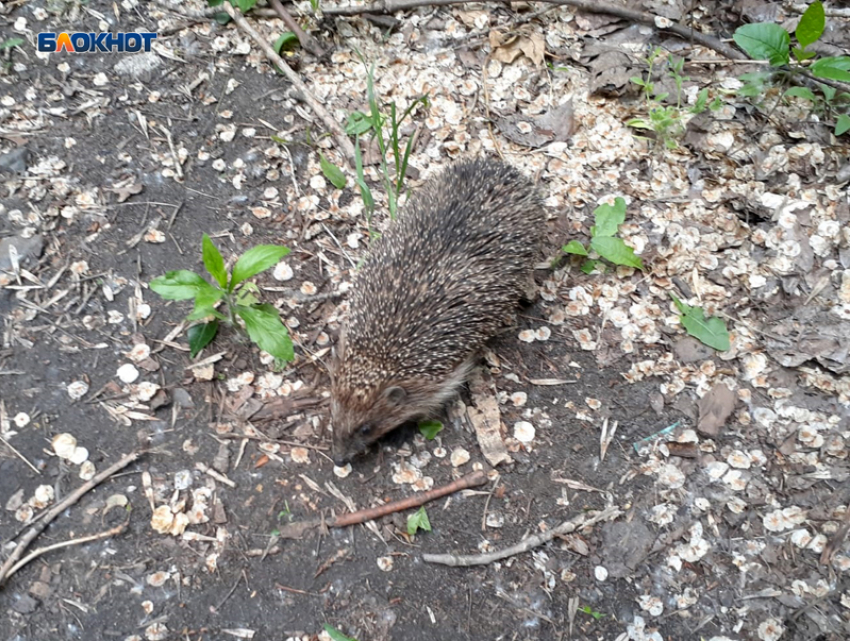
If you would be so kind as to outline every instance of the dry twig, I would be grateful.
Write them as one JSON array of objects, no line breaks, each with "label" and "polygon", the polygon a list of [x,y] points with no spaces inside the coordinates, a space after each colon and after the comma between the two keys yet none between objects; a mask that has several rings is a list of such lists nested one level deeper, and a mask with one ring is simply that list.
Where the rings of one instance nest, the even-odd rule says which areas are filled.
[{"label": "dry twig", "polygon": [[274,50],[247,21],[244,16],[226,1],[222,6],[241,30],[251,37],[260,47],[271,62],[280,69],[297,90],[298,97],[307,104],[333,134],[340,149],[353,168],[354,160],[355,155],[354,148],[350,140],[341,127],[311,93],[306,85],[299,76]]},{"label": "dry twig", "polygon": [[307,531],[321,525],[328,527],[343,527],[368,522],[389,514],[417,507],[447,495],[487,483],[487,474],[481,470],[462,477],[447,485],[400,500],[379,506],[343,515],[329,521],[312,520],[290,524],[280,529],[280,538],[288,539],[299,538]]},{"label": "dry twig", "polygon": [[144,452],[134,452],[123,457],[114,464],[94,477],[51,508],[38,523],[32,526],[21,538],[17,545],[0,568],[0,586],[1,588],[10,575],[21,566],[18,561],[29,545],[56,517],[69,507],[74,504],[84,495],[102,482],[126,467],[141,457]]},{"label": "dry twig", "polygon": [[66,547],[87,543],[111,537],[120,534],[126,529],[129,524],[129,519],[122,523],[108,530],[92,535],[80,537],[72,539],[36,549],[18,562],[8,570],[4,580],[15,574],[18,570],[45,553]]},{"label": "dry twig", "polygon": [[486,554],[465,556],[450,554],[423,554],[423,560],[430,563],[434,563],[456,567],[467,567],[477,565],[484,565],[528,551],[549,541],[554,537],[570,533],[578,529],[590,526],[602,521],[613,520],[623,513],[618,507],[612,506],[591,515],[583,514],[563,523],[552,529],[537,535],[528,537],[519,543],[503,550]]}]

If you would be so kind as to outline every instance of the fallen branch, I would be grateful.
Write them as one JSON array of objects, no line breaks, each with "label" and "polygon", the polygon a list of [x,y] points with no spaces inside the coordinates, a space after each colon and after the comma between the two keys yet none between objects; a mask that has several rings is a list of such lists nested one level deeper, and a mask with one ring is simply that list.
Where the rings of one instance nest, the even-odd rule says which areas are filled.
[{"label": "fallen branch", "polygon": [[331,527],[341,527],[362,523],[382,517],[389,514],[417,507],[447,495],[471,488],[487,484],[487,475],[482,471],[476,471],[442,487],[437,488],[394,502],[348,514],[338,517],[328,524]]},{"label": "fallen branch", "polygon": [[[686,40],[692,41],[717,51],[730,59],[747,60],[746,55],[715,37],[694,30],[652,14],[596,0],[541,0],[545,3],[572,7],[588,13],[607,14],[647,25],[676,34]],[[380,0],[375,2],[358,6],[338,7],[322,7],[322,13],[326,15],[351,16],[367,13],[393,13],[424,6],[440,6],[469,3],[473,0]]]},{"label": "fallen branch", "polygon": [[29,554],[9,569],[4,580],[15,574],[18,570],[45,553],[66,547],[77,545],[112,537],[122,533],[126,529],[129,524],[129,520],[128,520],[109,530],[92,535],[81,537],[39,548]]},{"label": "fallen branch", "polygon": [[515,545],[500,551],[478,555],[464,556],[449,554],[423,554],[423,561],[455,567],[466,567],[478,565],[484,565],[528,551],[549,541],[555,537],[570,533],[579,529],[590,526],[602,521],[613,520],[623,513],[618,507],[612,506],[596,513],[583,514],[563,523],[556,527],[540,534],[529,537]]},{"label": "fallen branch", "polygon": [[249,24],[243,15],[227,2],[223,2],[222,7],[234,21],[240,29],[252,38],[260,47],[271,62],[280,69],[297,90],[301,100],[307,104],[333,134],[342,152],[352,167],[355,163],[354,159],[355,155],[354,148],[350,140],[341,127],[311,93],[299,76],[274,50],[272,46]]},{"label": "fallen branch", "polygon": [[120,460],[85,483],[51,508],[38,523],[31,527],[22,537],[7,559],[0,568],[0,588],[4,584],[8,577],[19,567],[18,562],[27,548],[38,535],[59,515],[69,507],[77,502],[82,496],[101,483],[135,461],[142,456],[145,452],[134,452],[121,458]]},{"label": "fallen branch", "polygon": [[304,521],[290,524],[280,529],[279,537],[286,539],[297,539],[304,535],[308,530],[321,526],[338,528],[368,522],[392,513],[398,512],[413,508],[454,493],[467,489],[487,484],[487,474],[482,471],[477,471],[456,480],[444,486],[427,491],[401,500],[343,515],[328,521],[316,520]]},{"label": "fallen branch", "polygon": [[[824,7],[824,15],[827,17],[833,17],[850,18],[850,8]],[[793,4],[785,3],[785,8],[794,12],[802,14],[808,9],[808,5],[804,4]]]}]

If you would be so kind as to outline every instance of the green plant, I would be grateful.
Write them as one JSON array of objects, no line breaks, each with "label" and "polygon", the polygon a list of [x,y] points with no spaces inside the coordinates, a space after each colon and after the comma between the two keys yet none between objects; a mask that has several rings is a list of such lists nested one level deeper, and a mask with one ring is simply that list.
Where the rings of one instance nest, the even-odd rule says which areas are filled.
[{"label": "green plant", "polygon": [[343,634],[336,629],[332,626],[325,624],[324,629],[328,634],[333,641],[358,641],[355,639],[347,636]]},{"label": "green plant", "polygon": [[280,55],[281,51],[289,50],[299,43],[298,39],[295,33],[291,31],[287,31],[280,35],[272,45],[275,52]]},{"label": "green plant", "polygon": [[[257,286],[247,280],[273,266],[290,251],[287,247],[271,245],[259,245],[245,252],[235,263],[230,274],[226,270],[223,258],[208,236],[204,234],[202,240],[202,253],[204,265],[216,284],[212,285],[195,272],[184,270],[171,271],[151,281],[150,288],[166,300],[185,300],[194,299],[194,310],[186,317],[186,321],[197,321],[213,316],[211,321],[194,325],[187,332],[192,359],[216,336],[220,320],[240,331],[243,329],[239,319],[244,323],[244,330],[252,341],[279,361],[291,361],[294,357],[292,341],[273,304],[261,304],[254,294],[259,293]],[[221,301],[225,306],[226,314],[217,311],[216,307]]]},{"label": "green plant", "polygon": [[710,104],[708,100],[708,88],[701,89],[693,106],[686,109],[681,107],[683,84],[690,79],[683,75],[684,58],[670,56],[666,61],[668,73],[676,87],[676,105],[666,105],[662,103],[669,97],[669,92],[657,92],[653,78],[653,69],[662,52],[661,48],[655,48],[647,58],[648,70],[646,78],[636,77],[629,78],[631,82],[641,87],[648,109],[647,118],[634,118],[626,122],[628,126],[638,129],[650,130],[654,132],[656,142],[662,144],[668,149],[678,148],[678,140],[684,134],[685,128],[684,116],[688,113],[695,114],[702,113],[706,108],[717,110],[722,104],[718,96]]},{"label": "green plant", "polygon": [[285,508],[278,513],[278,521],[285,519],[291,522],[293,518],[292,513],[287,501],[285,499]]},{"label": "green plant", "polygon": [[420,528],[424,531],[431,532],[431,527],[430,522],[424,507],[423,505],[417,512],[408,516],[407,521],[407,534],[413,537]]},{"label": "green plant", "polygon": [[598,621],[605,616],[604,614],[594,610],[591,606],[580,606],[578,610],[592,617]]},{"label": "green plant", "polygon": [[671,293],[675,305],[680,313],[679,319],[688,334],[710,347],[722,352],[730,349],[730,335],[723,320],[717,317],[711,317],[706,319],[704,309],[687,305]]},{"label": "green plant", "polygon": [[[626,204],[623,198],[617,197],[614,205],[601,204],[594,211],[595,220],[596,224],[590,228],[591,236],[590,249],[613,264],[637,268],[643,270],[642,260],[634,254],[634,250],[621,239],[616,237],[620,225],[625,222]],[[600,261],[590,258],[587,249],[578,240],[573,240],[561,248],[566,253],[589,257],[582,265],[581,270],[589,275],[598,265]]]},{"label": "green plant", "polygon": [[25,42],[23,38],[10,38],[0,43],[0,51],[10,49],[19,46]]},{"label": "green plant", "polygon": [[[368,134],[377,144],[379,156],[382,182],[387,195],[388,207],[391,218],[395,219],[398,207],[398,201],[402,193],[414,137],[410,137],[402,149],[400,130],[402,123],[410,116],[419,105],[428,106],[428,95],[417,97],[399,116],[399,109],[394,102],[386,104],[380,103],[374,87],[374,64],[367,68],[367,97],[369,109],[369,114],[357,111],[350,114],[345,129],[347,134],[355,136],[355,161],[357,177],[356,182],[360,191],[369,221],[374,211],[374,200],[370,189],[365,181],[360,143],[360,137]],[[388,152],[392,153],[393,171],[391,171],[387,158]],[[382,113],[381,107],[390,109],[387,115]],[[389,130],[385,139],[385,127]],[[366,61],[360,56],[365,67]]]},{"label": "green plant", "polygon": [[[744,25],[738,28],[733,35],[735,41],[752,59],[767,60],[771,68],[769,71],[741,75],[740,80],[744,83],[737,95],[754,98],[763,94],[768,80],[776,73],[780,76],[783,89],[781,98],[796,97],[810,101],[816,109],[835,119],[834,133],[838,136],[850,132],[850,92],[840,92],[827,84],[816,82],[816,78],[850,82],[850,56],[821,57],[806,66],[806,62],[815,58],[817,54],[807,48],[821,38],[825,28],[825,12],[821,2],[817,0],[810,4],[801,17],[794,34],[798,46],[791,47],[791,34],[780,25],[772,23],[756,23]],[[818,96],[809,88],[799,84],[800,77],[813,78],[822,95]]]},{"label": "green plant", "polygon": [[443,430],[444,426],[440,421],[432,420],[425,420],[418,423],[418,428],[421,434],[428,440],[433,440],[439,432]]}]

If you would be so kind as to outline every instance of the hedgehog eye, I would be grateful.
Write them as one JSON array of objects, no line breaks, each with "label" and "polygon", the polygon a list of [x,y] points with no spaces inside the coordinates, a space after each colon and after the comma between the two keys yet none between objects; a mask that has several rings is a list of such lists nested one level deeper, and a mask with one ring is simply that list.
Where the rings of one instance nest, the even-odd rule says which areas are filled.
[{"label": "hedgehog eye", "polygon": [[373,424],[369,423],[365,423],[358,428],[358,433],[362,436],[369,436],[373,430]]},{"label": "hedgehog eye", "polygon": [[407,396],[407,391],[403,388],[398,386],[394,386],[389,388],[385,392],[385,396],[389,403],[393,405],[399,405],[404,402]]}]

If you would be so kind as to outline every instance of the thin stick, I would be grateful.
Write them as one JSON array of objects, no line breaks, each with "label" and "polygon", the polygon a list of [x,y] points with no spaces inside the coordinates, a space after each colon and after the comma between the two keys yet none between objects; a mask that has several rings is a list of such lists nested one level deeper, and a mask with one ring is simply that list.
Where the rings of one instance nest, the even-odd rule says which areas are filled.
[{"label": "thin stick", "polygon": [[[662,27],[658,25],[659,16],[595,0],[541,0],[550,4],[573,7],[589,13],[608,14],[671,32],[687,40],[693,41],[717,51],[731,59],[746,60],[747,56],[715,37],[695,31],[676,23],[672,23]],[[380,0],[380,1],[358,6],[340,7],[326,7],[321,10],[327,15],[358,15],[364,13],[391,13],[424,6],[441,6],[467,3],[471,0]]]},{"label": "thin stick", "polygon": [[66,547],[82,544],[114,536],[120,534],[126,529],[129,524],[128,520],[109,530],[92,535],[77,538],[36,549],[14,565],[8,572],[6,579],[15,574],[18,570],[45,553]]},{"label": "thin stick", "polygon": [[41,473],[29,460],[14,447],[5,439],[0,435],[0,441],[4,444],[16,455],[34,471],[40,475]]},{"label": "thin stick", "polygon": [[243,15],[227,2],[224,2],[222,6],[238,26],[257,43],[271,62],[282,70],[284,74],[297,90],[300,98],[311,108],[333,134],[341,150],[353,168],[355,153],[352,143],[341,127],[311,93],[299,76],[274,50],[247,21]]},{"label": "thin stick", "polygon": [[22,537],[7,559],[0,568],[0,587],[2,587],[9,575],[10,568],[14,567],[32,541],[59,515],[66,509],[77,502],[86,493],[142,456],[145,452],[139,451],[124,456],[114,464],[91,479],[61,501],[52,507],[38,523],[30,528]]},{"label": "thin stick", "polygon": [[488,479],[484,471],[476,471],[442,487],[433,489],[398,501],[340,516],[326,523],[330,527],[344,527],[349,525],[358,524],[373,520],[389,514],[402,511],[419,506],[442,497],[456,492],[486,484]]},{"label": "thin stick", "polygon": [[845,539],[850,531],[850,508],[846,509],[841,524],[828,542],[824,547],[822,554],[819,560],[820,564],[827,565],[832,561],[833,556],[838,549],[842,546]]},{"label": "thin stick", "polygon": [[593,525],[601,521],[612,520],[621,515],[622,511],[618,507],[612,506],[591,515],[583,514],[563,523],[556,527],[541,534],[529,537],[515,545],[500,551],[479,555],[464,556],[449,554],[423,554],[423,561],[457,567],[466,567],[487,564],[522,553],[539,546],[558,536],[570,533],[578,529]]}]

